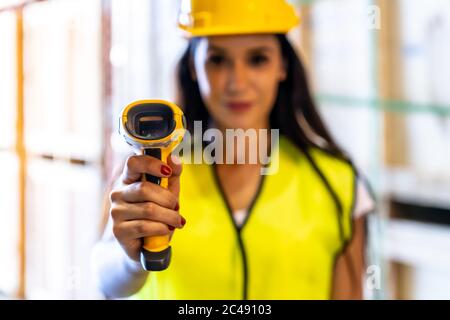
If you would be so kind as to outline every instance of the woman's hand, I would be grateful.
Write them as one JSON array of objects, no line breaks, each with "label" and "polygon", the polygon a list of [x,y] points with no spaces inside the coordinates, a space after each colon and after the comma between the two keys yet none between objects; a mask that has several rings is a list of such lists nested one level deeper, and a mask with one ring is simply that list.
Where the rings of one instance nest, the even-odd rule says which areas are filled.
[{"label": "woman's hand", "polygon": [[[113,222],[113,234],[127,254],[132,260],[139,261],[139,255],[143,237],[163,235],[172,235],[174,228],[182,228],[186,221],[178,212],[179,181],[182,170],[182,165],[178,158],[169,157],[167,165],[153,157],[141,155],[143,156],[131,156],[127,159],[120,179],[122,184],[110,193],[110,199],[111,205],[110,212]],[[155,176],[168,178],[168,190],[152,182],[141,182],[141,176],[145,173]]]}]

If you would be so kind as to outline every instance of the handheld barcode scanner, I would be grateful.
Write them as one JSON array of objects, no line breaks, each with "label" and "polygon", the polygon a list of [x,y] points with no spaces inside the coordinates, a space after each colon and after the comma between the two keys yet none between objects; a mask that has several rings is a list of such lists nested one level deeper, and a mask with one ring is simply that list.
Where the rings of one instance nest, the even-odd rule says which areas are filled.
[{"label": "handheld barcode scanner", "polygon": [[[136,153],[152,156],[161,160],[166,163],[169,155],[176,147],[182,141],[186,126],[183,113],[179,107],[173,103],[162,100],[143,100],[133,102],[124,108],[120,120],[120,127],[119,131],[129,145],[133,147]],[[160,271],[166,269],[170,263],[171,253],[171,248],[169,244],[169,235],[144,238],[140,257],[143,268],[148,271]],[[156,177],[145,173],[142,178],[143,181],[149,181],[160,185],[166,189],[168,186],[168,179]]]}]

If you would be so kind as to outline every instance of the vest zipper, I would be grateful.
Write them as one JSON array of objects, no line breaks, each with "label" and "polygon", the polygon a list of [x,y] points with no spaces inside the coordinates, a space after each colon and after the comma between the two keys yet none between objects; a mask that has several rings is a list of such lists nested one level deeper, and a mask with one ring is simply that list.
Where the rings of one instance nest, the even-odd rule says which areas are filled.
[{"label": "vest zipper", "polygon": [[248,300],[248,269],[247,258],[245,248],[242,237],[242,230],[246,224],[249,218],[255,204],[261,192],[264,180],[265,180],[265,175],[262,175],[260,179],[258,188],[256,193],[250,205],[246,216],[240,227],[236,224],[234,219],[232,210],[228,200],[223,189],[219,178],[217,172],[217,168],[215,163],[213,163],[212,168],[215,181],[218,187],[219,192],[226,206],[229,215],[236,231],[237,238],[240,251],[242,259],[243,269],[243,300]]}]

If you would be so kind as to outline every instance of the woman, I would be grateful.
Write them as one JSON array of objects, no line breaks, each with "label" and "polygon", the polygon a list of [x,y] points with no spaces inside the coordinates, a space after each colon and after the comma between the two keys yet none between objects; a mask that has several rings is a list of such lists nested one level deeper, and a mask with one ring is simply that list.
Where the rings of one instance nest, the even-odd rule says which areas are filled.
[{"label": "woman", "polygon": [[[97,245],[95,255],[101,288],[107,297],[133,296],[145,299],[295,299],[362,298],[362,278],[364,271],[365,213],[370,209],[360,198],[366,194],[348,157],[335,143],[318,114],[307,85],[305,73],[300,61],[285,35],[298,21],[293,8],[282,0],[253,0],[227,1],[191,0],[181,11],[180,26],[190,37],[189,45],[178,66],[179,104],[185,111],[189,131],[193,131],[195,121],[201,121],[204,127],[217,129],[225,135],[227,129],[259,130],[264,129],[279,129],[280,139],[269,152],[277,154],[268,167],[278,168],[271,175],[262,175],[261,170],[266,167],[263,162],[238,164],[196,164],[182,165],[174,158],[166,165],[153,157],[132,156],[127,159],[122,173],[110,195],[110,220],[104,240]],[[161,272],[145,272],[138,262],[142,237],[170,234],[173,253],[170,268]],[[151,184],[139,182],[143,173],[169,178],[169,190]],[[226,156],[230,150],[224,148],[221,152]]]}]

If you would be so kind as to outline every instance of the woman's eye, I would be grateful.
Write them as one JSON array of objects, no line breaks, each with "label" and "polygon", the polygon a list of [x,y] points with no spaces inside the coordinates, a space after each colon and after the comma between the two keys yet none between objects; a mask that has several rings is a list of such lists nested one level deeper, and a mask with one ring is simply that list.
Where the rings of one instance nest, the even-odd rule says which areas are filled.
[{"label": "woman's eye", "polygon": [[208,62],[209,62],[214,65],[220,65],[224,63],[225,61],[225,57],[223,56],[217,55],[213,55],[208,58]]},{"label": "woman's eye", "polygon": [[250,58],[250,64],[255,66],[259,66],[262,65],[268,61],[268,58],[264,55],[255,55]]}]

